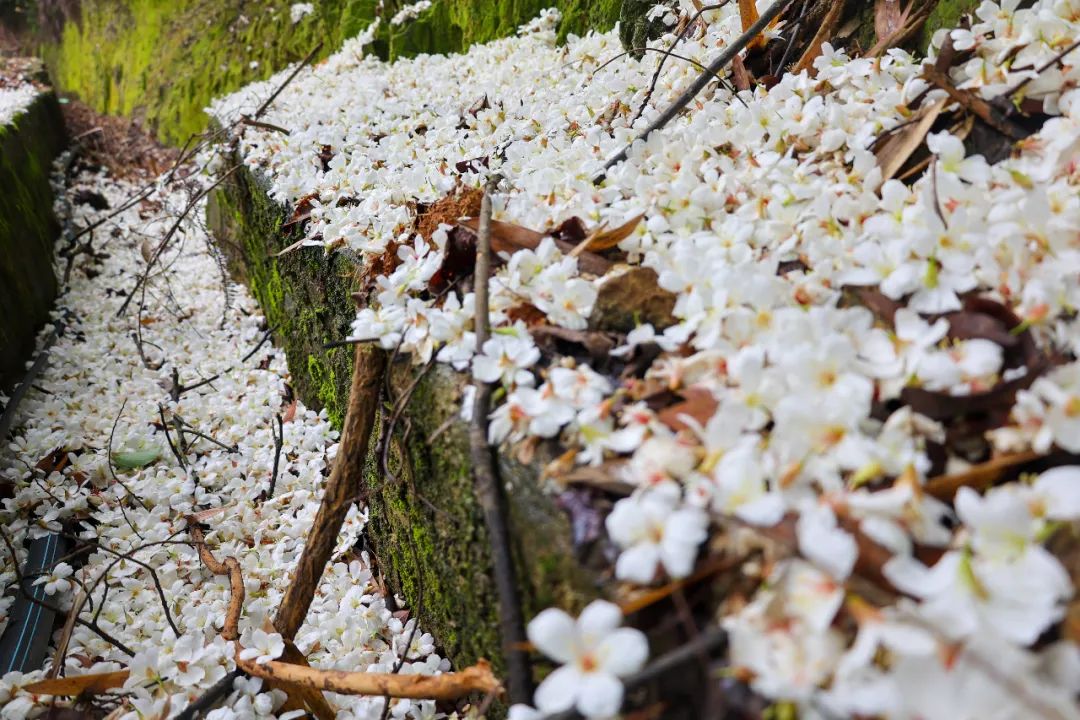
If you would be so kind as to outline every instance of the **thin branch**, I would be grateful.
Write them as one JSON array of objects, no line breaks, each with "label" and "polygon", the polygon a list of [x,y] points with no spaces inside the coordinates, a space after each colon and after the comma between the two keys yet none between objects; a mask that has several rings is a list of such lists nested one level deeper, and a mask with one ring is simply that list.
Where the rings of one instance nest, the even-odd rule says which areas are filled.
[{"label": "thin branch", "polygon": [[[509,695],[511,703],[527,703],[531,696],[531,676],[528,658],[523,649],[525,639],[524,624],[511,550],[505,505],[487,434],[489,409],[492,389],[489,384],[477,380],[472,422],[469,435],[476,496],[483,510],[492,555],[499,612],[500,635],[508,672]],[[489,279],[491,264],[491,221],[492,211],[491,194],[495,183],[489,183],[482,198],[479,222],[474,284],[476,348],[482,348],[490,335],[489,296]]]},{"label": "thin branch", "polygon": [[[660,75],[668,57],[665,53],[660,59],[651,79],[650,84],[642,103],[630,123],[631,126],[640,118],[649,104],[655,91]],[[672,49],[676,47],[696,24],[699,18],[706,12],[723,8],[731,0],[725,0],[717,4],[702,7],[687,23],[671,45]]]},{"label": "thin branch", "polygon": [[283,447],[283,423],[282,416],[279,412],[276,416],[276,433],[273,427],[275,452],[274,457],[271,478],[266,498],[269,499],[274,496],[279,470],[280,458]]},{"label": "thin branch", "polygon": [[250,118],[257,120],[265,113],[280,94],[307,65],[312,61],[323,45],[323,41],[319,41],[289,75],[267,99],[262,104]]},{"label": "thin branch", "polygon": [[647,140],[653,132],[664,127],[682,111],[720,71],[726,67],[755,37],[766,29],[794,0],[776,0],[747,31],[726,48],[724,52],[711,62],[707,68],[708,72],[701,74],[688,89],[684,92],[655,120],[630,143],[606,162],[602,171],[592,180],[598,186],[605,178],[608,170],[627,159],[630,150],[634,143]]}]

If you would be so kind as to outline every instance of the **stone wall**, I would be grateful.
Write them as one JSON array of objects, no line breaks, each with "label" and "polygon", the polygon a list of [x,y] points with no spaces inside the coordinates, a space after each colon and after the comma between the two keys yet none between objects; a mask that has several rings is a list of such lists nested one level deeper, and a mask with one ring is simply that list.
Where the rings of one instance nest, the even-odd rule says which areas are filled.
[{"label": "stone wall", "polygon": [[59,227],[53,213],[53,196],[49,183],[50,165],[66,144],[63,120],[56,97],[50,92],[44,92],[7,126],[0,126],[0,391],[8,391],[23,375],[25,362],[33,352],[36,333],[47,319],[57,290],[53,266],[54,243],[59,233]]},{"label": "stone wall", "polygon": [[[385,468],[375,442],[366,469],[370,514],[367,537],[392,590],[402,593],[446,652],[460,666],[485,656],[501,667],[495,593],[487,535],[480,506],[474,496],[466,427],[456,416],[464,378],[443,366],[436,366],[421,379],[392,431]],[[356,287],[356,265],[342,252],[327,258],[320,247],[301,248],[277,259],[272,256],[299,238],[298,230],[284,226],[287,211],[267,196],[264,183],[245,169],[210,197],[208,224],[229,260],[232,272],[252,289],[288,356],[293,386],[304,402],[327,409],[336,427],[341,427],[350,383],[352,348],[323,349],[325,343],[346,337],[355,311],[350,295]],[[600,592],[595,582],[574,557],[567,518],[539,488],[535,467],[516,464],[508,453],[501,453],[501,474],[509,488],[511,528],[526,618],[551,604],[576,610]],[[417,369],[404,357],[391,366],[391,403],[416,379]],[[386,430],[389,412],[383,407],[376,427]]]}]

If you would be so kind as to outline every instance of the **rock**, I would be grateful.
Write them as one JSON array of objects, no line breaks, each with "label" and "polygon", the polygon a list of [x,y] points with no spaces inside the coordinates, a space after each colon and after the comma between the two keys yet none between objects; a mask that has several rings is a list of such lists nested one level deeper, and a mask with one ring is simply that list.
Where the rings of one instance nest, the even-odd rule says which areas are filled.
[{"label": "rock", "polygon": [[589,329],[608,331],[628,332],[639,324],[650,323],[658,331],[675,324],[676,320],[672,314],[675,303],[675,296],[659,287],[657,274],[651,268],[622,266],[611,271],[601,282],[598,297],[589,320]]}]

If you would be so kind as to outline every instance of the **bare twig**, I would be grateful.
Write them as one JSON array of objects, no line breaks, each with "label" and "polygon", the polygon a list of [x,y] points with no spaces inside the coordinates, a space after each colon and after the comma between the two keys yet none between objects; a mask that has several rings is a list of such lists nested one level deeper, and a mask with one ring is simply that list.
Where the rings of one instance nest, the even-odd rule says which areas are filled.
[{"label": "bare twig", "polygon": [[279,412],[275,417],[276,421],[276,432],[272,426],[275,450],[271,478],[266,498],[269,499],[274,496],[279,470],[280,458],[283,447],[283,421],[282,416]]},{"label": "bare twig", "polygon": [[116,313],[116,317],[121,317],[126,311],[132,300],[148,281],[150,272],[153,267],[160,259],[165,250],[185,219],[204,197],[214,190],[241,167],[235,164],[212,183],[195,194],[170,227],[160,241],[154,253],[132,291],[127,296],[124,302]]},{"label": "bare twig", "polygon": [[280,94],[311,61],[312,61],[323,45],[323,41],[319,41],[283,82],[278,87],[259,107],[250,119],[258,120],[265,113]]},{"label": "bare twig", "polygon": [[721,53],[695,81],[692,85],[665,109],[663,113],[635,138],[633,142],[622,149],[606,162],[603,169],[593,180],[594,184],[600,184],[606,177],[606,172],[619,163],[627,159],[631,147],[638,141],[645,141],[655,131],[662,128],[678,115],[705,86],[744,49],[749,45],[752,40],[769,26],[794,0],[776,0],[743,35],[738,38]]},{"label": "bare twig", "polygon": [[230,583],[230,596],[227,608],[225,621],[220,635],[226,640],[235,641],[239,639],[238,623],[242,612],[245,592],[241,570],[239,563],[235,557],[230,556],[219,562],[208,549],[202,531],[195,522],[189,520],[189,534],[199,554],[201,560],[211,573],[228,576]]},{"label": "bare twig", "polygon": [[[476,495],[483,510],[492,554],[499,610],[500,632],[503,653],[507,664],[510,701],[514,703],[527,703],[531,695],[531,677],[528,658],[522,648],[525,640],[524,625],[512,556],[503,497],[487,435],[491,388],[487,383],[476,381],[473,416],[469,434]],[[474,286],[476,347],[481,349],[490,335],[489,294],[489,277],[491,265],[491,193],[495,184],[490,183],[482,198],[479,222]]]},{"label": "bare twig", "polygon": [[[668,57],[665,53],[660,59],[651,79],[650,84],[642,103],[630,123],[631,126],[640,118],[649,104],[655,91],[660,75]],[[698,20],[705,12],[720,9],[731,0],[725,0],[713,5],[707,5],[698,10],[682,29],[672,44],[670,49],[674,49],[685,37],[696,24]]]}]

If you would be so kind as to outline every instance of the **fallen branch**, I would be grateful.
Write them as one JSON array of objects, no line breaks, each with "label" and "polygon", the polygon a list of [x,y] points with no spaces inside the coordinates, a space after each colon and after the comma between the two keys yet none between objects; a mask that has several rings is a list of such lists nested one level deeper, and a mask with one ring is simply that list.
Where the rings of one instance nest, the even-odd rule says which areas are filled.
[{"label": "fallen branch", "polygon": [[323,670],[277,661],[260,664],[250,660],[237,659],[237,666],[249,675],[282,684],[349,695],[388,696],[392,698],[425,699],[453,701],[474,693],[500,692],[501,686],[487,662],[481,659],[474,665],[458,672],[429,675],[358,672],[334,670]]},{"label": "fallen branch", "polygon": [[235,557],[226,557],[221,563],[215,558],[208,548],[202,531],[195,522],[189,520],[189,533],[201,560],[210,572],[219,575],[227,575],[230,582],[230,598],[221,635],[225,640],[235,641],[239,639],[238,625],[243,606],[245,592],[242,575],[239,563]]},{"label": "fallen branch", "polygon": [[322,40],[315,45],[290,74],[264,102],[259,107],[256,111],[250,118],[257,120],[264,114],[280,94],[295,78],[314,58],[323,45]]},{"label": "fallen branch", "polygon": [[[504,502],[487,434],[491,387],[488,383],[476,381],[473,414],[469,436],[475,491],[483,512],[492,554],[499,611],[500,634],[503,652],[507,664],[510,702],[527,704],[531,695],[531,677],[527,654],[520,648],[525,639],[524,624],[512,556]],[[474,283],[476,348],[482,348],[490,335],[489,296],[489,277],[491,265],[491,224],[492,208],[489,185],[482,198],[479,221]]]},{"label": "fallen branch", "polygon": [[339,449],[318,510],[293,577],[274,619],[274,627],[286,640],[292,640],[303,623],[320,579],[334,549],[343,523],[351,506],[357,497],[362,495],[363,472],[381,390],[381,384],[386,362],[385,352],[373,345],[357,345],[355,353],[349,403]]},{"label": "fallen branch", "polygon": [[235,165],[225,172],[215,181],[195,194],[184,209],[179,215],[163,237],[135,286],[127,296],[124,302],[116,313],[116,317],[123,316],[136,294],[148,282],[150,271],[160,258],[185,219],[202,199],[235,173],[241,166]]}]

